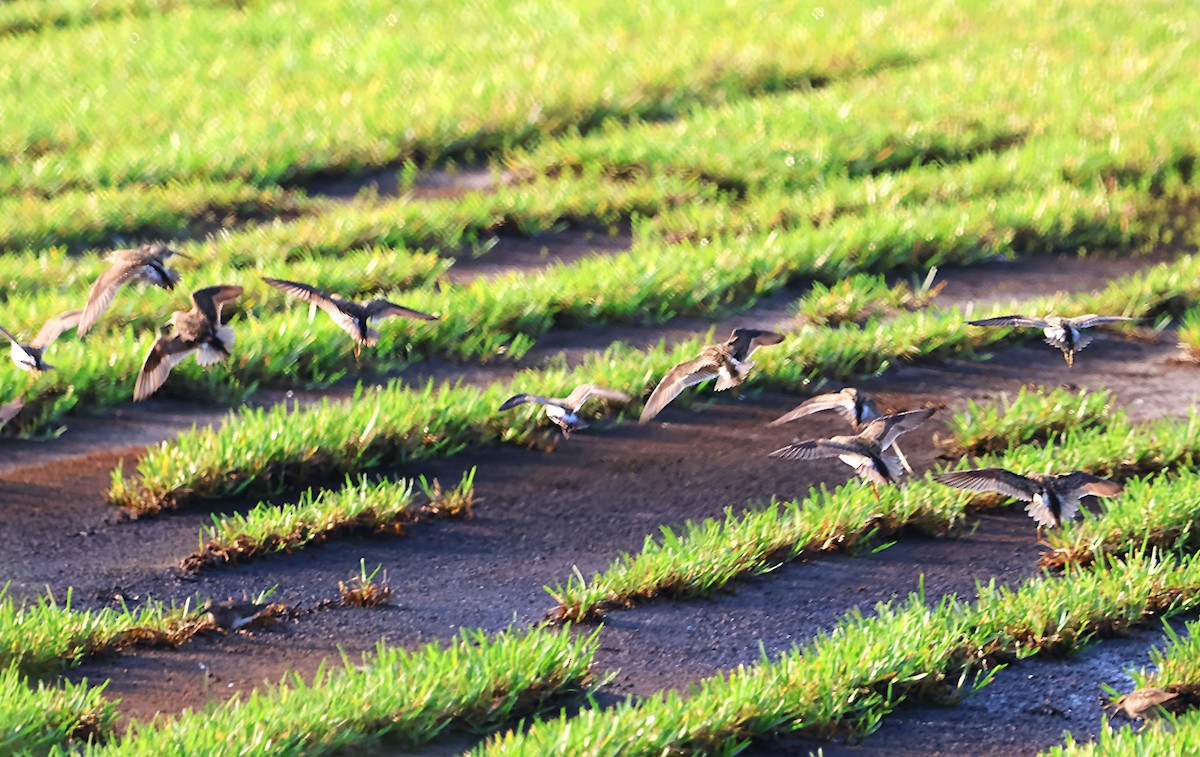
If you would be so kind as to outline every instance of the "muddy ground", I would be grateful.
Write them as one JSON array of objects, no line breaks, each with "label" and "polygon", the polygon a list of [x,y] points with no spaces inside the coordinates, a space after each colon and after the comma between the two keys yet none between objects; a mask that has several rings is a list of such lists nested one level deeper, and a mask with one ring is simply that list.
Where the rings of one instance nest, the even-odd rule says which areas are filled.
[{"label": "muddy ground", "polygon": [[[406,647],[451,637],[463,628],[495,629],[538,622],[553,603],[542,587],[566,579],[576,568],[588,576],[663,527],[759,506],[772,496],[797,497],[815,483],[839,484],[850,474],[842,463],[773,461],[765,454],[798,435],[819,436],[845,432],[837,417],[816,416],[788,427],[768,429],[765,424],[795,405],[801,397],[753,391],[753,381],[741,396],[721,396],[688,410],[669,408],[651,425],[599,423],[548,453],[494,446],[397,474],[425,473],[450,483],[475,466],[478,503],[473,519],[418,524],[404,537],[357,538],[188,577],[176,569],[214,513],[250,506],[238,499],[134,522],[117,516],[104,500],[112,469],[122,461],[128,470],[142,449],[196,424],[222,422],[223,411],[160,400],[114,409],[99,417],[73,418],[62,438],[44,442],[0,439],[0,538],[0,574],[18,595],[73,589],[77,606],[102,606],[120,596],[128,600],[242,597],[276,585],[275,599],[306,609],[337,595],[337,583],[354,575],[360,559],[385,568],[395,601],[379,610],[344,609],[313,611],[267,629],[198,638],[179,649],[142,649],[87,662],[69,673],[70,679],[111,680],[107,691],[128,718],[145,719],[247,691],[290,670],[309,676],[323,660],[368,649],[381,639]],[[964,536],[954,539],[905,538],[879,553],[804,560],[744,581],[710,599],[657,602],[608,615],[596,672],[613,676],[599,702],[686,686],[704,677],[803,643],[850,609],[908,595],[922,583],[930,601],[948,593],[972,596],[976,581],[1017,582],[1035,573],[1039,550],[1031,521],[1017,509],[978,517]],[[1102,643],[1071,660],[1025,661],[1002,672],[994,683],[955,707],[903,707],[860,745],[818,744],[787,737],[753,745],[752,754],[790,754],[1031,754],[1060,741],[1064,729],[1086,739],[1102,722],[1101,682],[1128,689],[1127,667],[1146,664],[1148,649],[1163,639],[1159,628]],[[1174,362],[1176,347],[1169,335],[1154,343],[1101,334],[1068,371],[1058,352],[1038,343],[1002,348],[986,361],[902,366],[858,384],[895,410],[936,404],[943,419],[970,399],[988,399],[1028,384],[1108,387],[1138,419],[1180,414],[1200,396],[1200,371]],[[1043,258],[942,271],[944,304],[1093,289],[1148,262],[1124,260]],[[657,328],[597,328],[548,335],[527,360],[534,364],[562,352],[573,362],[616,339],[643,345],[709,330],[709,321],[682,320]],[[782,293],[716,326],[787,324],[795,291]],[[945,427],[938,419],[906,437],[905,450],[917,470],[939,463],[933,436]],[[550,235],[530,241],[509,261],[517,269],[548,264],[560,248]],[[431,362],[411,369],[408,377],[495,379],[505,368],[476,371]],[[577,234],[561,250],[566,258],[611,253],[623,240],[605,237],[592,246]],[[427,753],[455,752],[471,741],[451,734]],[[262,394],[254,402],[280,401],[282,394]]]}]

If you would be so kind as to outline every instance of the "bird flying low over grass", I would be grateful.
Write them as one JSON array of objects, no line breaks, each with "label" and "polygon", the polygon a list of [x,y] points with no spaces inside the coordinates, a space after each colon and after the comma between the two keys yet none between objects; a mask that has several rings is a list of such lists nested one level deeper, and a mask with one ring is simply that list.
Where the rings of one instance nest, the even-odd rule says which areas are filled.
[{"label": "bird flying low over grass", "polygon": [[639,423],[645,423],[652,419],[686,388],[716,378],[715,391],[722,391],[741,384],[753,365],[748,359],[758,347],[777,344],[783,340],[783,335],[775,332],[754,329],[740,328],[734,329],[727,342],[703,347],[697,358],[681,363],[670,370],[658,384],[648,399],[639,419]]},{"label": "bird flying low over grass", "polygon": [[22,396],[0,405],[0,429],[18,415],[25,405],[24,397]]},{"label": "bird flying low over grass", "polygon": [[1032,473],[1024,476],[998,467],[937,473],[932,477],[940,483],[963,490],[1000,493],[1027,502],[1026,511],[1041,527],[1060,527],[1063,521],[1073,518],[1078,511],[1080,499],[1087,494],[1104,497],[1112,497],[1123,493],[1123,485],[1081,470],[1059,475]]},{"label": "bird flying low over grass", "polygon": [[770,453],[770,457],[794,460],[807,460],[836,457],[854,469],[856,474],[877,488],[881,485],[894,483],[902,477],[905,469],[900,459],[891,448],[898,437],[920,426],[936,412],[936,408],[926,408],[876,418],[868,423],[857,435],[837,436],[825,439],[798,440],[787,446]]},{"label": "bird flying low over grass", "polygon": [[625,393],[596,386],[592,384],[584,384],[577,387],[565,398],[548,398],[538,395],[522,393],[511,397],[500,406],[499,410],[504,411],[526,403],[536,403],[544,406],[545,413],[562,431],[564,437],[569,437],[571,431],[579,430],[588,427],[579,417],[578,412],[588,398],[594,397],[615,402],[628,403],[632,398]]},{"label": "bird flying low over grass", "polygon": [[376,299],[362,303],[354,302],[336,294],[330,294],[309,285],[297,282],[264,277],[263,281],[269,285],[319,308],[328,313],[337,325],[346,331],[355,341],[354,355],[357,361],[362,347],[375,345],[380,334],[370,326],[371,322],[391,317],[402,317],[427,321],[438,320],[438,316],[424,313],[381,299]]},{"label": "bird flying low over grass", "polygon": [[171,319],[171,334],[159,337],[151,347],[136,382],[134,393],[134,402],[143,401],[156,392],[166,380],[172,368],[195,351],[198,364],[208,367],[229,357],[234,344],[234,333],[232,327],[221,323],[220,317],[222,305],[242,295],[243,287],[234,285],[219,285],[198,290],[191,295],[193,306],[191,310],[174,312]]},{"label": "bird flying low over grass", "polygon": [[1136,320],[1126,316],[1104,316],[1093,314],[1087,314],[1070,318],[1051,315],[1040,318],[1018,315],[1010,315],[972,321],[967,321],[969,325],[984,327],[1026,327],[1042,329],[1047,343],[1061,350],[1069,367],[1073,367],[1075,353],[1090,344],[1093,336],[1081,333],[1080,330],[1107,323]]},{"label": "bird flying low over grass", "polygon": [[154,243],[135,248],[113,251],[109,257],[113,265],[98,278],[91,289],[79,323],[77,332],[80,337],[87,333],[111,304],[121,286],[135,279],[170,291],[179,280],[179,274],[165,266],[165,261],[172,256],[188,257],[161,243]]},{"label": "bird flying low over grass", "polygon": [[53,370],[54,366],[44,362],[43,353],[49,346],[63,331],[75,327],[79,320],[82,311],[74,310],[59,314],[48,320],[34,338],[28,343],[21,343],[12,334],[0,326],[0,332],[12,343],[10,354],[14,363],[22,370],[31,372],[35,375],[48,370]]}]

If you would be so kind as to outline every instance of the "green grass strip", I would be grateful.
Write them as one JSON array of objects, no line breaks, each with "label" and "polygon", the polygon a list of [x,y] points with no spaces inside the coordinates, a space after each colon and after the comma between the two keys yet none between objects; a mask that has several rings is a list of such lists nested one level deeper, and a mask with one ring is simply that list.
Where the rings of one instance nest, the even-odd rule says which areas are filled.
[{"label": "green grass strip", "polygon": [[[586,580],[576,576],[546,590],[559,605],[550,613],[553,618],[579,622],[598,617],[606,611],[661,596],[686,597],[709,595],[737,578],[765,571],[805,554],[853,550],[909,528],[940,535],[950,533],[962,524],[968,509],[1012,501],[1006,498],[971,496],[932,481],[928,476],[897,486],[880,488],[878,496],[856,479],[834,490],[813,489],[804,500],[770,504],[765,510],[742,513],[727,510],[724,520],[688,521],[679,533],[664,526],[660,538],[648,537],[639,553],[621,555],[605,570]],[[1173,418],[1134,427],[1120,414],[1107,426],[1070,432],[1047,443],[1044,448],[1026,446],[972,463],[971,467],[996,466],[1018,471],[1065,471],[1081,469],[1122,478],[1188,463],[1200,452],[1200,415],[1192,414],[1186,422]],[[1141,513],[1134,503],[1148,500],[1137,496],[1139,483],[1134,481],[1131,492],[1114,502],[1131,501],[1127,513]],[[1191,510],[1185,509],[1175,520],[1185,523]],[[1175,500],[1164,499],[1164,510]]]},{"label": "green grass strip", "polygon": [[182,561],[183,569],[189,571],[245,560],[280,551],[291,551],[353,533],[403,533],[405,527],[419,520],[469,515],[474,499],[474,467],[453,488],[444,492],[438,482],[429,483],[422,477],[420,481],[424,504],[416,505],[416,480],[370,482],[364,475],[356,482],[349,478],[340,490],[306,491],[297,503],[278,506],[262,501],[246,514],[213,516],[213,525],[201,533],[199,550]]},{"label": "green grass strip", "polygon": [[18,668],[26,675],[43,675],[77,663],[88,656],[137,644],[178,645],[197,629],[198,612],[194,607],[170,608],[151,600],[139,608],[72,610],[70,590],[61,604],[49,596],[40,596],[33,602],[18,601],[9,594],[6,587],[0,594],[0,666]]},{"label": "green grass strip", "polygon": [[493,636],[467,631],[444,647],[433,643],[412,652],[380,644],[374,654],[365,656],[361,664],[347,659],[343,668],[321,669],[310,684],[293,674],[278,685],[257,689],[244,701],[237,698],[133,727],[125,737],[83,750],[84,755],[190,755],[233,754],[320,755],[371,744],[385,737],[395,749],[422,746],[450,726],[483,732],[540,709],[563,695],[578,692],[587,685],[598,642],[597,634],[584,635],[537,628],[524,632],[510,630]]},{"label": "green grass strip", "polygon": [[1105,424],[1112,400],[1112,391],[1083,389],[1076,391],[1057,386],[1051,391],[1021,387],[1016,396],[1010,399],[1004,392],[995,400],[984,402],[969,400],[965,410],[955,413],[949,424],[951,436],[945,443],[955,454],[974,455],[1001,451],[1013,446],[1043,441],[1070,428],[1085,428]]},{"label": "green grass strip", "polygon": [[[303,476],[352,473],[387,460],[395,464],[453,454],[469,446],[494,441],[529,443],[535,428],[520,414],[499,416],[494,410],[514,390],[552,395],[586,381],[624,390],[635,396],[644,395],[670,367],[695,354],[703,338],[665,348],[661,346],[644,352],[617,346],[591,358],[575,371],[549,369],[520,372],[508,386],[493,385],[483,391],[446,386],[405,389],[398,385],[358,392],[350,402],[324,403],[291,413],[284,407],[240,411],[221,428],[192,431],[147,452],[138,463],[139,482],[117,477],[109,496],[118,505],[149,511],[172,506],[189,497],[218,497],[251,488],[272,490]],[[903,313],[889,320],[833,328],[801,327],[785,343],[757,352],[750,385],[788,390],[811,387],[815,382],[879,373],[896,362],[967,354],[1012,337],[1006,330],[970,328],[965,321],[974,316],[956,310]],[[1051,297],[1012,306],[1031,312],[1105,312],[1141,316],[1184,310],[1182,304],[1200,297],[1200,258],[1190,256],[1117,281],[1098,294],[1078,297],[1071,305]]]},{"label": "green grass strip", "polygon": [[1106,570],[1072,570],[1060,578],[1040,576],[1012,589],[983,586],[973,605],[949,598],[929,609],[918,595],[899,605],[881,605],[870,618],[853,612],[833,631],[775,658],[709,678],[692,687],[686,698],[673,691],[542,722],[492,738],[475,753],[493,755],[579,754],[588,755],[734,754],[746,748],[753,737],[790,730],[821,738],[845,728],[864,736],[900,701],[933,693],[944,697],[945,683],[964,683],[973,671],[1000,661],[1052,650],[1073,650],[1096,634],[1127,627],[1153,615],[1182,612],[1200,604],[1200,558],[1138,556],[1106,563]]},{"label": "green grass strip", "polygon": [[16,665],[10,664],[0,672],[0,752],[7,755],[26,754],[44,754],[51,748],[75,749],[88,740],[107,738],[112,733],[119,718],[114,705],[103,697],[104,684],[92,687],[85,679],[77,684],[66,681],[53,685],[42,682],[33,683]]},{"label": "green grass strip", "polygon": [[1126,723],[1115,728],[1111,722],[1104,724],[1095,742],[1079,742],[1069,733],[1065,734],[1065,745],[1054,747],[1041,753],[1043,757],[1142,757],[1150,754],[1159,757],[1185,757],[1200,753],[1200,711],[1192,711],[1169,721],[1141,727]]}]

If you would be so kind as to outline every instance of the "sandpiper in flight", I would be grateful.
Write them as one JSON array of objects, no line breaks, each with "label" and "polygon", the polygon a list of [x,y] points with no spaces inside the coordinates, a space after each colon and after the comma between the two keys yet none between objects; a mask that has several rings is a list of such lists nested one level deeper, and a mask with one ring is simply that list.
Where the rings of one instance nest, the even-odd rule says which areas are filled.
[{"label": "sandpiper in flight", "polygon": [[584,384],[577,387],[565,398],[548,398],[538,395],[524,393],[513,396],[504,402],[499,409],[504,411],[525,403],[535,403],[543,405],[546,414],[562,431],[564,437],[569,437],[571,431],[587,428],[587,424],[579,418],[578,413],[585,401],[591,397],[624,403],[628,403],[631,399],[629,395],[619,391],[607,389],[590,384]]},{"label": "sandpiper in flight", "polygon": [[112,266],[97,279],[91,290],[76,332],[81,336],[87,333],[111,304],[121,286],[134,279],[138,279],[147,283],[170,291],[179,280],[179,274],[165,266],[165,260],[174,255],[188,257],[161,243],[154,243],[131,249],[117,250],[111,253]]},{"label": "sandpiper in flight", "polygon": [[188,311],[175,311],[171,319],[172,334],[158,337],[148,353],[135,385],[134,402],[144,401],[160,388],[166,380],[172,368],[194,351],[199,364],[208,367],[230,356],[234,341],[233,327],[221,324],[220,315],[223,304],[241,296],[244,288],[234,285],[219,285],[198,290],[192,293],[193,308]]},{"label": "sandpiper in flight", "polygon": [[263,281],[269,285],[322,309],[329,314],[338,325],[353,337],[355,342],[354,353],[357,361],[363,346],[374,346],[380,334],[370,326],[372,321],[395,316],[424,320],[438,320],[438,316],[427,314],[381,299],[376,299],[362,303],[354,302],[336,294],[330,294],[306,284],[284,280],[264,277]]},{"label": "sandpiper in flight", "polygon": [[696,358],[677,365],[665,375],[649,397],[639,419],[639,423],[645,423],[652,419],[687,387],[716,378],[715,391],[722,391],[741,384],[753,365],[748,359],[758,347],[776,344],[783,340],[783,335],[771,331],[743,328],[733,330],[728,342],[705,346]]},{"label": "sandpiper in flight", "polygon": [[1073,317],[1063,317],[1050,315],[1040,318],[1018,315],[1010,315],[972,321],[967,321],[969,325],[984,327],[1029,327],[1042,329],[1047,343],[1060,349],[1069,367],[1073,367],[1074,354],[1088,345],[1094,338],[1090,335],[1081,333],[1081,330],[1106,323],[1135,320],[1133,318],[1121,316],[1104,316],[1091,314]]},{"label": "sandpiper in flight", "polygon": [[29,371],[36,375],[44,371],[51,370],[55,367],[43,361],[43,353],[48,347],[62,332],[76,326],[82,311],[74,310],[59,314],[48,320],[34,338],[28,343],[21,343],[12,334],[0,326],[0,333],[12,342],[10,354],[13,361],[22,370]]}]

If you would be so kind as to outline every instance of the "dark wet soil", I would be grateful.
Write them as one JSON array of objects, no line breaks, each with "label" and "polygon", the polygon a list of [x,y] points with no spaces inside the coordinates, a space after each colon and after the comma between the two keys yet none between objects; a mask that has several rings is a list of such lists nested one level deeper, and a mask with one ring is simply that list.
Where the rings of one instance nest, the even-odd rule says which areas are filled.
[{"label": "dark wet soil", "polygon": [[[836,460],[792,463],[768,459],[765,453],[793,438],[845,432],[837,417],[817,416],[784,429],[764,426],[803,398],[749,391],[685,409],[669,408],[651,425],[599,423],[548,453],[493,446],[398,474],[423,473],[450,482],[474,465],[479,501],[473,519],[418,524],[404,537],[357,538],[186,577],[176,568],[214,512],[248,506],[237,500],[133,522],[115,515],[103,498],[115,465],[130,467],[139,449],[197,423],[217,422],[221,414],[163,401],[73,422],[66,436],[46,443],[0,440],[0,573],[18,596],[73,588],[77,607],[99,607],[120,596],[128,600],[244,597],[275,585],[275,599],[306,609],[337,595],[337,582],[357,573],[360,558],[387,571],[395,601],[381,610],[318,610],[255,632],[206,636],[176,650],[139,650],[85,662],[69,678],[112,679],[107,690],[127,717],[145,719],[240,693],[291,670],[307,676],[342,649],[355,656],[381,640],[408,647],[473,628],[492,630],[538,622],[553,603],[542,587],[564,581],[576,569],[588,576],[665,526],[760,506],[771,497],[800,497],[811,485],[842,483],[851,472]],[[598,673],[614,675],[599,702],[686,686],[707,676],[801,644],[853,608],[907,595],[923,583],[930,602],[949,592],[972,596],[976,580],[1018,581],[1035,573],[1039,551],[1029,519],[1016,511],[983,515],[961,539],[904,538],[881,552],[803,560],[742,581],[706,600],[656,602],[609,614],[602,634]],[[1099,724],[1098,684],[1119,679],[1122,664],[1143,664],[1155,632],[1105,642],[1073,661],[1021,662],[957,708],[913,707],[895,713],[854,752],[900,754],[1030,754],[1057,741],[1064,728],[1087,735]],[[1068,370],[1057,351],[1037,343],[1000,349],[986,362],[953,360],[941,365],[903,365],[861,384],[894,410],[935,404],[952,409],[1030,384],[1108,387],[1139,419],[1180,413],[1200,395],[1200,371],[1174,362],[1174,344],[1127,341],[1102,333]],[[617,338],[639,344],[706,331],[711,323],[673,323],[658,329],[599,329],[547,336],[534,360],[565,351],[570,361]],[[932,435],[945,429],[938,419],[906,437],[905,450],[917,470],[937,463]],[[795,291],[765,300],[753,314],[718,324],[718,332],[752,317],[772,325],[786,323]],[[1112,269],[1077,269],[1065,288],[1090,291],[1105,283]],[[946,295],[965,290],[999,273],[947,272]],[[762,754],[805,753],[822,745],[786,739],[754,746]],[[454,378],[455,366],[433,364],[417,368],[436,378]],[[1040,294],[1033,284],[1058,285],[1047,275],[1022,283],[1020,297]],[[1018,703],[1027,701],[1034,712],[1022,716]]]}]

